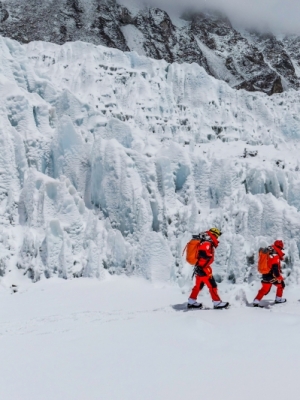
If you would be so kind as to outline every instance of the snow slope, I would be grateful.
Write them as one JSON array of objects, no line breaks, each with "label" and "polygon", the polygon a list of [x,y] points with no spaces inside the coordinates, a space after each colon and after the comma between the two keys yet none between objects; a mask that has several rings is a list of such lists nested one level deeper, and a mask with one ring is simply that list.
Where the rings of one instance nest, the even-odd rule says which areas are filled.
[{"label": "snow slope", "polygon": [[[234,286],[225,294],[225,286],[221,284],[222,294],[234,305],[228,310],[184,311],[186,297],[176,286],[159,288],[142,279],[119,276],[100,281],[91,279],[71,280],[44,280],[34,284],[24,283],[20,292],[12,295],[1,289],[0,341],[1,349],[0,380],[1,398],[8,400],[101,400],[154,400],[181,400],[193,397],[214,400],[291,399],[299,392],[300,386],[297,367],[300,354],[299,339],[300,309],[297,291],[289,290],[288,297],[289,303],[264,309],[245,308],[245,294],[250,302],[255,290],[246,289],[246,293]],[[203,299],[205,306],[212,306],[206,290]],[[273,293],[266,300],[274,300]]]},{"label": "snow slope", "polygon": [[215,271],[217,280],[232,283],[252,282],[258,279],[255,263],[258,248],[281,236],[286,242],[286,259],[284,272],[288,284],[298,282],[299,270],[300,195],[299,148],[300,125],[299,112],[299,92],[292,91],[270,97],[263,94],[232,90],[226,83],[214,79],[196,64],[172,64],[81,42],[69,43],[62,46],[40,42],[23,45],[8,39],[0,38],[0,137],[2,150],[0,157],[0,269],[4,285],[8,286],[18,280],[17,274],[24,274],[34,280],[57,275],[64,278],[87,276],[103,277],[105,271],[141,275],[157,283],[175,279],[181,287],[190,286],[191,268],[183,262],[181,253],[190,235],[216,225],[224,231],[217,253]]}]

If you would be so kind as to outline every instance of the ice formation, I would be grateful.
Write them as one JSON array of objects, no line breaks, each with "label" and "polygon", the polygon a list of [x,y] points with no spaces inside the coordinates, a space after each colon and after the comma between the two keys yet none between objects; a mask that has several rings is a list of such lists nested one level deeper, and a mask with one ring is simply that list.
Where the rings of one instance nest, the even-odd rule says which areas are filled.
[{"label": "ice formation", "polygon": [[297,282],[300,271],[300,174],[298,161],[300,130],[300,92],[292,91],[270,97],[264,94],[233,90],[226,83],[213,79],[197,64],[173,64],[82,42],[68,43],[62,46],[41,42],[22,45],[9,39],[0,38],[0,138],[1,142],[0,169],[0,274],[7,275],[16,268],[35,281],[55,274],[64,278],[87,276],[102,277],[105,272],[143,275],[154,282],[176,281],[183,286],[190,278],[193,269],[183,261],[182,250],[192,234],[217,226],[224,232],[216,255],[215,272],[218,281],[227,280],[233,283],[251,282],[258,279],[255,262],[258,248],[280,237],[286,241],[286,257],[284,271],[288,283]]}]

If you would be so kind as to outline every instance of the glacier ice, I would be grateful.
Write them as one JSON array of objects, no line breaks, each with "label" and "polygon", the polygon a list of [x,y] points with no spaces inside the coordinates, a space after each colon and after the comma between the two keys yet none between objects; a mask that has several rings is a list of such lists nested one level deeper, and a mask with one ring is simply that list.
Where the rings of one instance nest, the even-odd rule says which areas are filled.
[{"label": "glacier ice", "polygon": [[0,275],[4,276],[16,268],[33,280],[57,275],[63,278],[95,276],[101,278],[106,272],[139,274],[155,282],[176,281],[182,286],[189,282],[192,270],[183,260],[182,251],[190,235],[217,225],[224,233],[216,254],[215,271],[217,280],[235,283],[251,282],[258,279],[255,265],[258,248],[280,237],[286,241],[286,258],[283,270],[288,282],[297,282],[299,278],[300,227],[299,114],[299,93],[294,90],[270,97],[263,94],[232,90],[226,83],[214,79],[196,64],[171,64],[116,50],[79,42],[66,44],[62,46],[41,42],[22,45],[8,39],[0,38],[0,143]]}]

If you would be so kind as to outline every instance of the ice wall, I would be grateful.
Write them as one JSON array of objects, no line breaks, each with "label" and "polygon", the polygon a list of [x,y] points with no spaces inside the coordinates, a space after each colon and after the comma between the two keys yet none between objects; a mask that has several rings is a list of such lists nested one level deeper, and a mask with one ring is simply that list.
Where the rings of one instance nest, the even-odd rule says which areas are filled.
[{"label": "ice wall", "polygon": [[215,80],[196,64],[173,65],[128,53],[78,42],[61,46],[40,42],[23,45],[0,37],[0,274],[7,276],[16,268],[33,280],[56,275],[65,278],[85,276],[103,277],[106,269],[112,273],[140,274],[155,282],[176,281],[182,286],[189,281],[192,270],[180,255],[190,235],[217,225],[224,232],[216,256],[215,271],[217,280],[235,283],[252,282],[258,279],[255,266],[257,249],[280,237],[286,241],[286,259],[284,272],[289,283],[298,282],[300,269],[300,174],[298,161],[300,132],[300,94],[293,91],[270,97],[263,94],[232,90],[226,83]]}]

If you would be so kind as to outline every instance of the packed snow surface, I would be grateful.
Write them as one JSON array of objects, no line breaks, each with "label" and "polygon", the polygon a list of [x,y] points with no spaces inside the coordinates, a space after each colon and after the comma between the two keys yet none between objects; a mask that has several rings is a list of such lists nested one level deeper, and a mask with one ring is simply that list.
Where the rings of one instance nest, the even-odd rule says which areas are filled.
[{"label": "packed snow surface", "polygon": [[0,269],[3,285],[9,286],[16,279],[17,271],[36,281],[43,277],[103,277],[106,271],[139,275],[155,282],[177,281],[181,288],[190,287],[192,270],[182,257],[182,250],[192,234],[217,226],[223,230],[214,268],[217,281],[252,284],[257,281],[256,258],[259,247],[269,245],[274,239],[283,238],[286,244],[284,272],[288,285],[298,282],[300,238],[300,174],[298,161],[300,130],[300,93],[294,91],[270,97],[263,94],[232,90],[226,83],[213,79],[197,64],[171,64],[116,50],[79,42],[61,45],[39,42],[22,45],[8,39],[0,38],[0,218]]},{"label": "packed snow surface", "polygon": [[[275,294],[273,290],[264,303],[270,308],[260,309],[246,307],[247,301],[252,301],[256,288],[244,290],[239,286],[220,284],[223,298],[233,303],[229,310],[186,311],[186,295],[181,292],[178,285],[157,287],[141,278],[122,276],[109,277],[101,281],[96,279],[64,280],[60,279],[42,280],[34,284],[27,280],[23,282],[18,293],[12,294],[1,288],[0,342],[1,350],[0,377],[1,398],[7,400],[141,400],[181,400],[189,398],[203,398],[209,400],[242,400],[265,399],[270,400],[293,399],[300,389],[298,362],[300,355],[299,337],[300,315],[299,293],[294,289],[287,292],[288,304],[272,306]],[[208,293],[205,289],[201,299],[207,308],[212,308]]]}]

